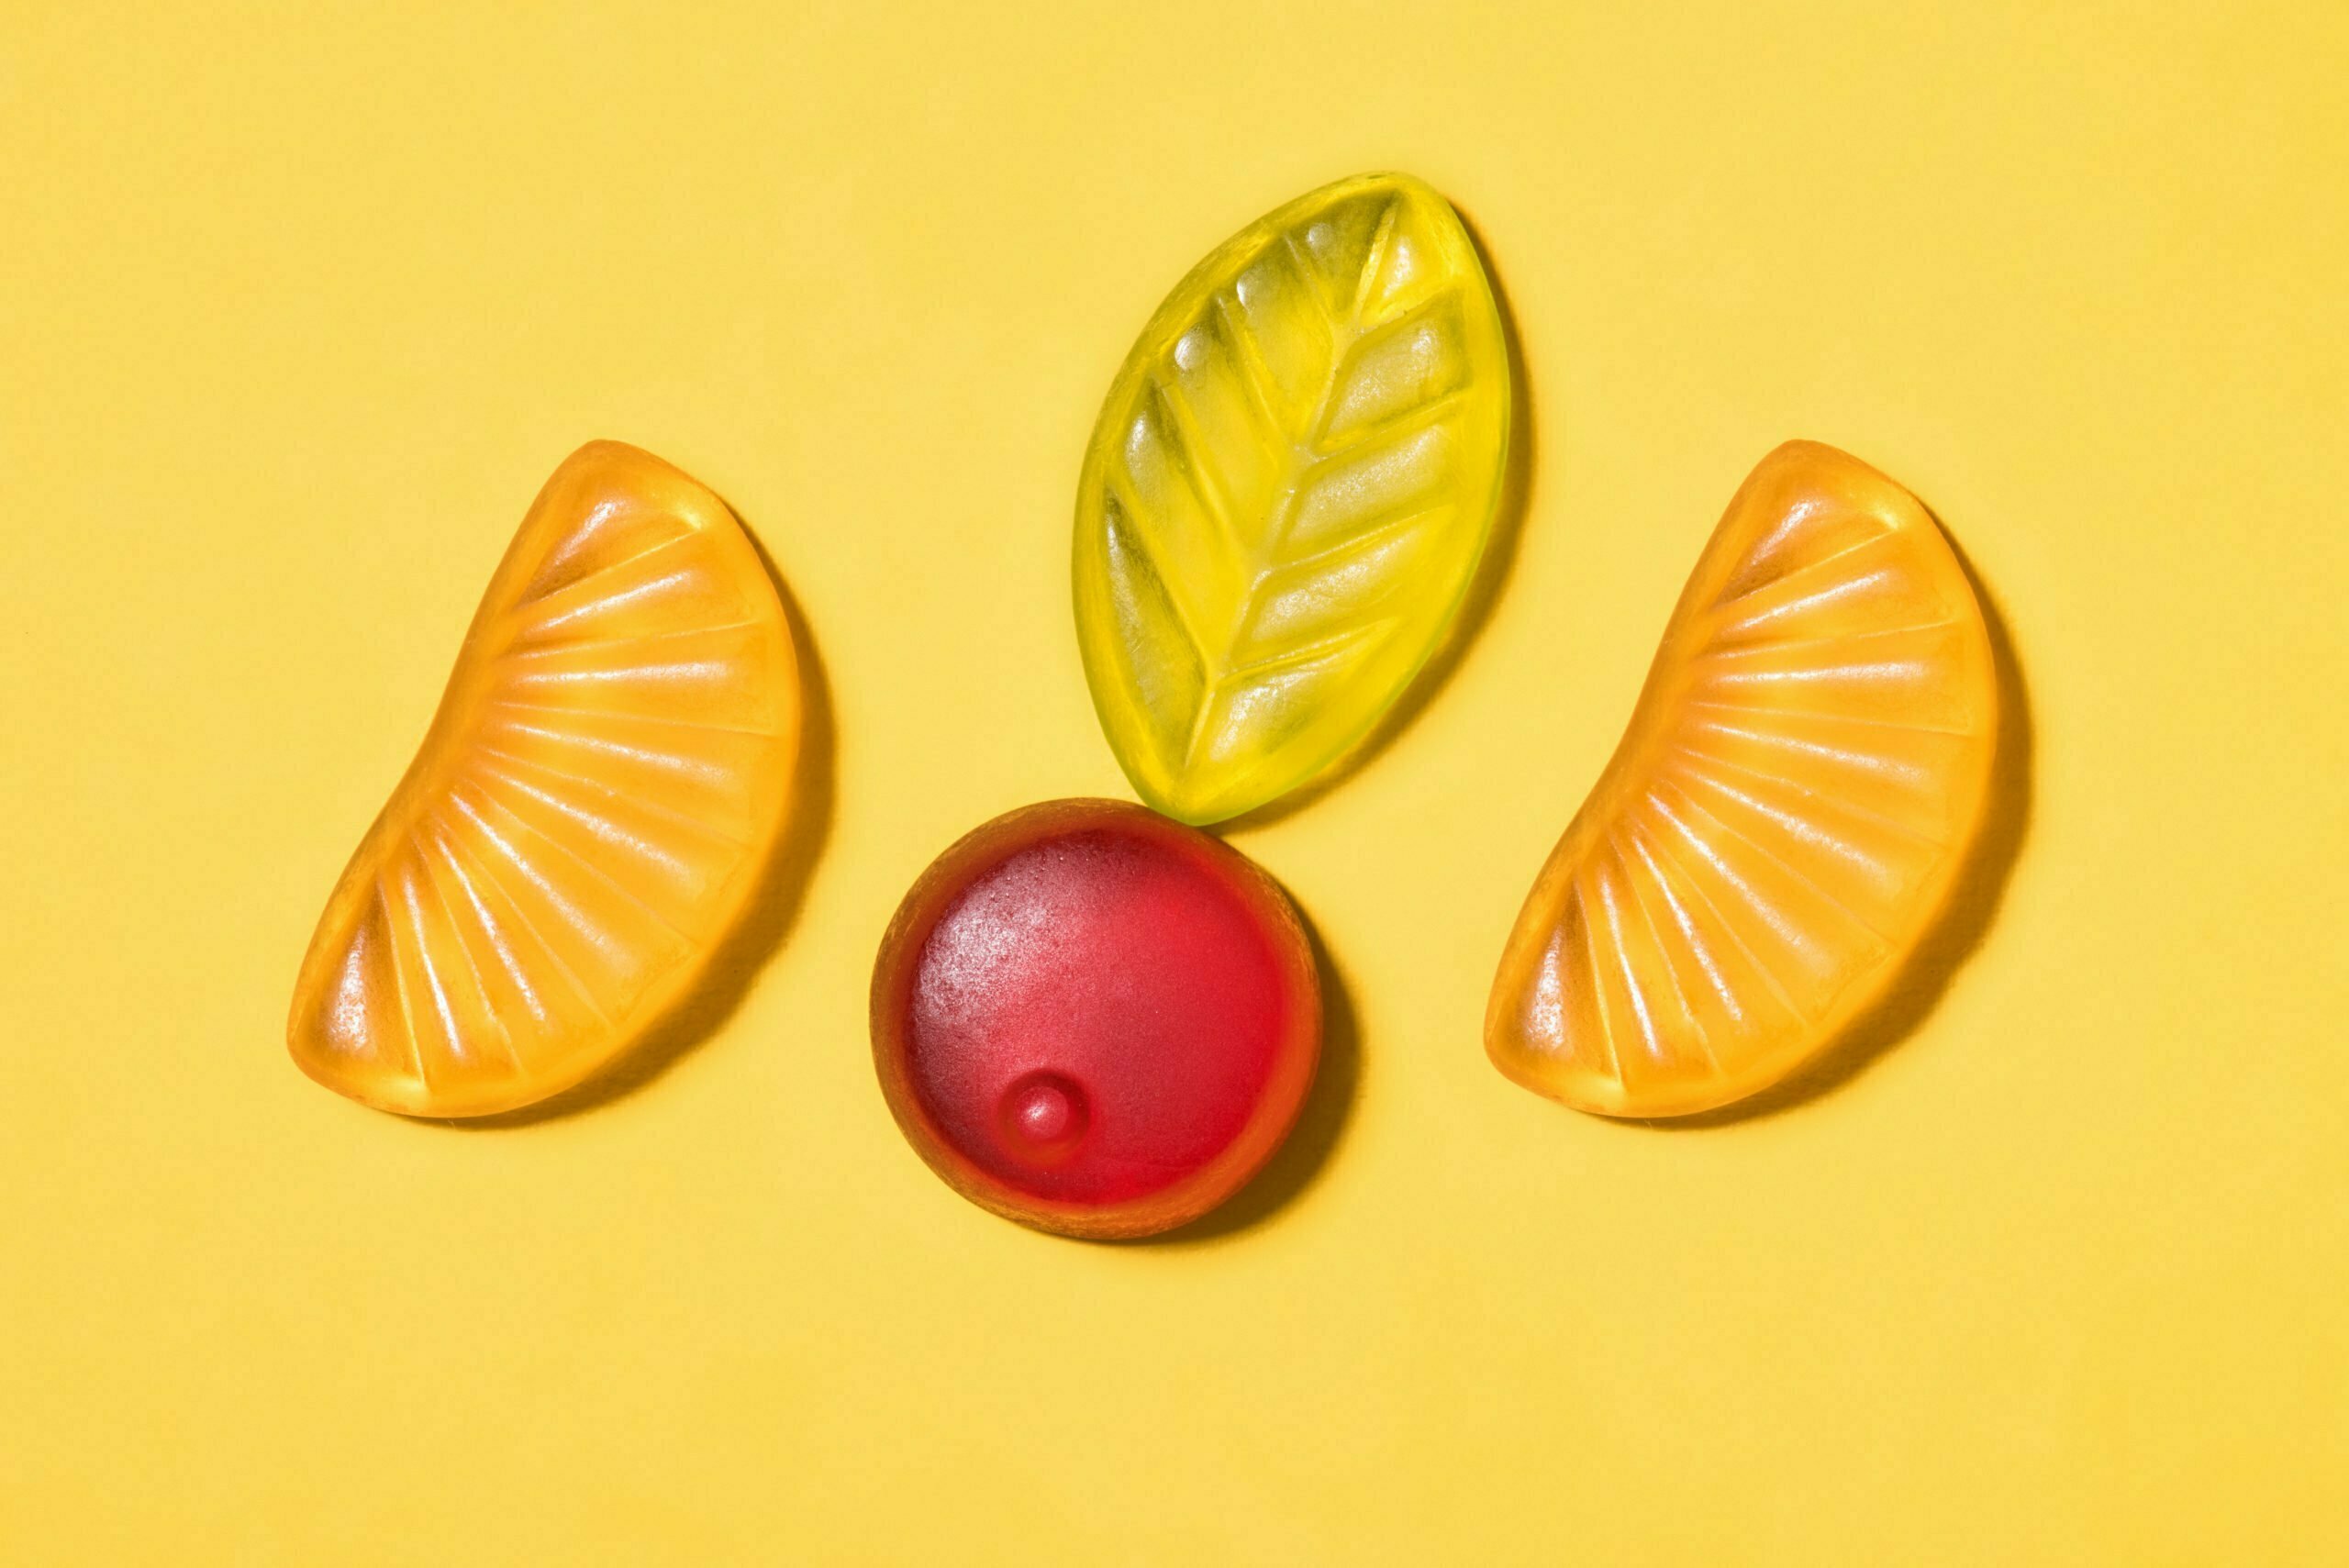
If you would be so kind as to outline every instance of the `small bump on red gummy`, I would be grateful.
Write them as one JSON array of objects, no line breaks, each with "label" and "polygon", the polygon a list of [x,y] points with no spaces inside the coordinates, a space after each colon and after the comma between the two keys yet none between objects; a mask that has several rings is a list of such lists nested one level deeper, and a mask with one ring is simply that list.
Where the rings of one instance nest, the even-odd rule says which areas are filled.
[{"label": "small bump on red gummy", "polygon": [[1007,1090],[1001,1102],[1001,1120],[1010,1147],[1022,1157],[1041,1163],[1056,1162],[1073,1151],[1085,1135],[1089,1118],[1084,1092],[1075,1083],[1060,1073],[1041,1070],[1022,1076]]}]

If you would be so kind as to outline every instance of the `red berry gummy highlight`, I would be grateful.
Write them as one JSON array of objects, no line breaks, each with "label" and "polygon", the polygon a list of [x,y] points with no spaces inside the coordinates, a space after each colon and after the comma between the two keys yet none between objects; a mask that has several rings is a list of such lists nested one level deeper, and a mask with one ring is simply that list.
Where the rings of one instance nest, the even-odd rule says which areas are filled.
[{"label": "red berry gummy highlight", "polygon": [[1025,807],[984,825],[950,848],[917,880],[883,940],[872,987],[872,1039],[882,1088],[907,1139],[945,1181],[983,1207],[1047,1230],[1097,1239],[1144,1236],[1187,1222],[1223,1202],[1259,1171],[1292,1128],[1318,1062],[1321,1031],[1320,989],[1311,951],[1291,904],[1268,875],[1222,842],[1130,803],[1079,798]]}]

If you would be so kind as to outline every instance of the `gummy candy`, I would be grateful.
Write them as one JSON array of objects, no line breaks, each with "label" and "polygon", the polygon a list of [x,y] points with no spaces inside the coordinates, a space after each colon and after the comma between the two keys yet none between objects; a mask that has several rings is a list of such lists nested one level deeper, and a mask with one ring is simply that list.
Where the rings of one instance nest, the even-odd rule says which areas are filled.
[{"label": "gummy candy", "polygon": [[872,986],[872,1041],[883,1092],[907,1139],[941,1176],[975,1204],[1043,1229],[1093,1238],[1147,1236],[1197,1218],[1245,1184],[1287,1135],[1315,1072],[1322,1029],[1319,977],[1307,937],[1285,895],[1261,870],[1219,841],[1129,803],[1078,798],[1024,807],[982,826],[944,851],[908,892],[881,944]]},{"label": "gummy candy", "polygon": [[1241,814],[1305,783],[1364,737],[1440,644],[1475,572],[1498,500],[1511,417],[1503,326],[1474,244],[1445,199],[1418,180],[1393,174],[1349,179],[1304,196],[1245,228],[1202,261],[1157,309],[1112,384],[1084,462],[1074,538],[1074,608],[1083,659],[1097,709],[1112,749],[1142,800],[1179,820],[1205,824]]},{"label": "gummy candy", "polygon": [[1794,441],[1768,454],[1735,495],[1681,597],[1620,747],[1546,863],[1506,944],[1485,1027],[1490,1058],[1513,1081],[1586,1112],[1641,1118],[1689,1114],[1734,1102],[1784,1077],[1826,1045],[1888,984],[1941,908],[1983,818],[1999,704],[1988,632],[1968,579],[1934,520],[1908,491],[1858,461],[1828,446]]},{"label": "gummy candy", "polygon": [[514,1109],[570,1087],[620,1054],[696,980],[752,895],[785,819],[801,712],[796,654],[777,592],[748,536],[716,495],[655,456],[617,442],[594,442],[566,459],[538,496],[485,592],[425,742],[335,887],[298,975],[288,1031],[293,1058],[313,1079],[369,1106],[410,1115],[461,1118]]}]

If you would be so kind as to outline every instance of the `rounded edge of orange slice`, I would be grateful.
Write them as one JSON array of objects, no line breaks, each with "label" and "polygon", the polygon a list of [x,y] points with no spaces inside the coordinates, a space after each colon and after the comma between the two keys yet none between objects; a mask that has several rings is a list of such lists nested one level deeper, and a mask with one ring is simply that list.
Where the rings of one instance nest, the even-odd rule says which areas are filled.
[{"label": "rounded edge of orange slice", "polygon": [[777,849],[787,817],[803,708],[796,651],[777,590],[749,535],[716,494],[659,458],[621,442],[592,441],[567,458],[539,494],[484,593],[424,742],[330,895],[297,977],[287,1033],[294,1061],[319,1084],[377,1109],[425,1118],[469,1118],[518,1109],[576,1085],[624,1054],[692,987],[751,899]]},{"label": "rounded edge of orange slice", "polygon": [[1735,494],[1682,594],[1622,742],[1543,867],[1505,947],[1486,1018],[1486,1051],[1513,1082],[1581,1110],[1611,1117],[1665,1118],[1720,1108],[1775,1084],[1813,1058],[1884,993],[1940,914],[1977,837],[1987,802],[1999,707],[1995,658],[1982,609],[1955,552],[1922,504],[1891,479],[1831,446],[1795,440],[1767,455]]}]

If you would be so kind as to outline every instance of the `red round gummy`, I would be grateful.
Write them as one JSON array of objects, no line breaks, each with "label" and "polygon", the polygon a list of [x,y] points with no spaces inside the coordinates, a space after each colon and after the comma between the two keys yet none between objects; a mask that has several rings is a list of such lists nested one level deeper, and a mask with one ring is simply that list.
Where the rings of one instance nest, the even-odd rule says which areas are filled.
[{"label": "red round gummy", "polygon": [[872,986],[872,1036],[882,1088],[907,1140],[951,1185],[985,1207],[1045,1229],[1093,1238],[1145,1236],[1188,1221],[1225,1200],[1260,1169],[1292,1128],[1318,1061],[1322,1024],[1318,973],[1303,930],[1286,897],[1265,873],[1219,840],[1130,803],[1077,799],[1025,807],[984,825],[950,848],[915,883],[884,938]]}]

